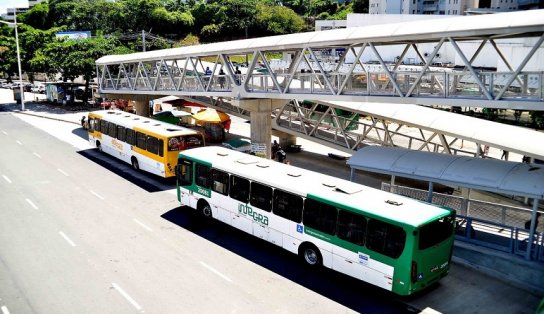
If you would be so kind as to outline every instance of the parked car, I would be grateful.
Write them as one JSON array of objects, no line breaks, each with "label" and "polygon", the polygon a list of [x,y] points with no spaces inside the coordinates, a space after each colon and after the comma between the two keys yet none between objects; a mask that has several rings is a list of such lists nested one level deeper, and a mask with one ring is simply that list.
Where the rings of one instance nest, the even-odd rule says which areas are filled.
[{"label": "parked car", "polygon": [[33,86],[31,90],[34,94],[35,93],[45,94],[45,85],[43,84],[38,83]]}]

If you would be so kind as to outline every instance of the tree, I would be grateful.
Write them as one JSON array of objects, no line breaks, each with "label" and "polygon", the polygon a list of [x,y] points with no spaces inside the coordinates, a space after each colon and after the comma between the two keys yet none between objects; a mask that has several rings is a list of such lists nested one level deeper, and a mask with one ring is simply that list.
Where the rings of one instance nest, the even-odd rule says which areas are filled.
[{"label": "tree", "polygon": [[112,54],[122,54],[132,52],[121,46],[116,38],[98,38],[75,40],[61,38],[48,43],[42,48],[37,51],[34,58],[30,62],[31,66],[42,68],[48,73],[61,73],[63,81],[72,80],[81,75],[85,81],[85,95],[88,95],[89,84],[91,79],[96,76],[96,68],[95,64],[96,60],[105,55]]},{"label": "tree", "polygon": [[353,0],[353,4],[352,2],[353,8],[353,12],[356,13],[368,13],[369,5],[369,1],[367,0]]},{"label": "tree", "polygon": [[260,2],[257,6],[256,26],[259,31],[259,35],[268,35],[285,34],[299,32],[305,28],[304,20],[291,9],[283,6],[270,6]]}]

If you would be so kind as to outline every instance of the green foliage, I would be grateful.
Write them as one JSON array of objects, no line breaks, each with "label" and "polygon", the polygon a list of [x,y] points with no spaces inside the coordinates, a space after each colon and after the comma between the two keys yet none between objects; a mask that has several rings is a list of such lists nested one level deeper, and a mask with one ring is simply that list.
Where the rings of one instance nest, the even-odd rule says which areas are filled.
[{"label": "green foliage", "polygon": [[283,6],[270,6],[260,2],[257,6],[257,13],[256,22],[257,30],[260,30],[259,34],[260,36],[269,35],[284,34],[300,32],[304,29],[304,20],[291,9]]},{"label": "green foliage", "polygon": [[[313,22],[316,17],[322,19],[344,19],[349,12],[366,12],[368,8],[368,0],[352,0],[340,5],[333,0],[139,0],[48,0],[34,5],[32,9],[18,17],[24,24],[19,27],[20,47],[23,71],[31,75],[35,72],[43,72],[53,74],[59,71],[67,80],[77,75],[88,75],[89,71],[94,71],[94,62],[99,55],[118,53],[142,48],[142,38],[138,35],[141,31],[152,32],[158,36],[146,37],[146,50],[169,48],[171,44],[160,36],[184,40],[178,42],[176,46],[197,44],[201,41],[205,42],[218,41],[294,33],[313,29]],[[0,29],[0,72],[10,75],[17,71],[17,61],[13,29],[1,24]],[[90,31],[95,37],[91,40],[77,41],[57,40],[54,34],[59,31]],[[122,44],[115,38],[123,38]]]},{"label": "green foliage", "polygon": [[544,129],[544,111],[530,111],[529,113],[533,126],[538,129]]},{"label": "green foliage", "polygon": [[352,8],[354,13],[368,13],[369,3],[369,1],[367,0],[353,0],[352,4]]},{"label": "green foliage", "polygon": [[196,45],[200,44],[199,39],[198,37],[192,34],[188,34],[185,38],[174,45],[174,47],[179,47]]}]

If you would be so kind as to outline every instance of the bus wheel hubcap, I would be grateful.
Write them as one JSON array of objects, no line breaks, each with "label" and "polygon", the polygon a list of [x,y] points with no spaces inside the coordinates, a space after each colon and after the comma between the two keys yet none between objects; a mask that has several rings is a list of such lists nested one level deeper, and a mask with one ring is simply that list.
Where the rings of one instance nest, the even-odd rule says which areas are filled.
[{"label": "bus wheel hubcap", "polygon": [[313,265],[317,263],[317,256],[315,252],[316,251],[310,250],[312,249],[307,249],[305,253],[305,258],[308,263],[308,264]]}]

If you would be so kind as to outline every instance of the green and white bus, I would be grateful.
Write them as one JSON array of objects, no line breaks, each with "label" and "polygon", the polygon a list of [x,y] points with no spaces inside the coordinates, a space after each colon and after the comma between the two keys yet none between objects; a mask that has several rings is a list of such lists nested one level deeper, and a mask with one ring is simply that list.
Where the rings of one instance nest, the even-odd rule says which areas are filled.
[{"label": "green and white bus", "polygon": [[176,173],[178,185],[177,192],[180,203],[197,210],[207,217],[212,217],[299,255],[306,264],[313,267],[322,265],[401,295],[409,295],[423,289],[447,275],[450,265],[453,247],[455,210],[439,207],[337,178],[220,147],[203,147],[180,152]]}]

